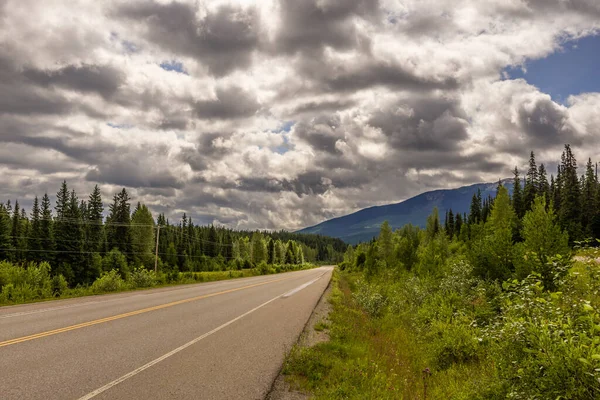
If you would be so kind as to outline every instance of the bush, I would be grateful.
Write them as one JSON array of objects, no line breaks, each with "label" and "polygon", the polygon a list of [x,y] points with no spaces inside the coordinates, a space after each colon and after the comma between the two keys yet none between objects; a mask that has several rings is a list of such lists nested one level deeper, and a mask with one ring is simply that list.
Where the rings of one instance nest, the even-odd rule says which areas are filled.
[{"label": "bush", "polygon": [[59,297],[64,293],[66,292],[68,288],[68,284],[65,278],[61,275],[57,275],[52,278],[52,290],[53,296],[58,297]]},{"label": "bush", "polygon": [[444,323],[436,320],[432,325],[432,331],[431,333],[433,354],[436,365],[439,369],[446,369],[455,364],[459,364],[478,360],[480,356],[480,347],[478,338],[474,334],[473,329],[468,326],[469,321],[461,320],[456,320],[451,323]]},{"label": "bush", "polygon": [[130,282],[133,288],[143,288],[155,286],[157,283],[157,279],[156,275],[153,271],[149,271],[144,268],[136,268],[130,277]]},{"label": "bush", "polygon": [[125,281],[121,277],[118,271],[113,269],[111,271],[103,273],[102,276],[95,281],[94,282],[91,287],[92,292],[95,293],[113,292],[125,289],[126,287]]},{"label": "bush", "polygon": [[354,296],[355,301],[370,315],[374,317],[377,317],[382,315],[387,305],[387,297],[380,293],[375,286],[360,281],[356,281],[356,286],[357,290]]}]

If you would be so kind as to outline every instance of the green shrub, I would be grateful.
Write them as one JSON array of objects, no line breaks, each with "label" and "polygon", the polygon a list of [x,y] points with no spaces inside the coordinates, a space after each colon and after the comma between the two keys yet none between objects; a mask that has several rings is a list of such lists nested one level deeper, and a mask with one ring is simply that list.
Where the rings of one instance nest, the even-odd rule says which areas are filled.
[{"label": "green shrub", "polygon": [[130,277],[129,281],[133,288],[143,288],[155,286],[157,283],[157,279],[156,275],[153,271],[149,271],[144,268],[135,268],[133,272]]},{"label": "green shrub", "polygon": [[356,285],[357,290],[354,294],[354,300],[371,316],[378,317],[382,315],[387,305],[387,297],[380,293],[376,286],[357,280]]},{"label": "green shrub", "polygon": [[122,279],[120,273],[116,270],[113,269],[108,272],[103,273],[102,276],[95,281],[94,282],[91,287],[92,292],[95,293],[113,292],[125,289],[126,287],[125,281]]},{"label": "green shrub", "polygon": [[52,279],[52,292],[54,297],[59,297],[64,293],[66,292],[68,288],[68,284],[65,278],[61,275],[55,275]]}]

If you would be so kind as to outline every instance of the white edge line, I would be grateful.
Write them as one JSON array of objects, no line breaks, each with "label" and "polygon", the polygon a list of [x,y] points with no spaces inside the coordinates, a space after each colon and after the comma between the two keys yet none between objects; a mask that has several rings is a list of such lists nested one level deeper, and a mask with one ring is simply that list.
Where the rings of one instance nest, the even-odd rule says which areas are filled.
[{"label": "white edge line", "polygon": [[206,333],[159,357],[103,386],[79,398],[78,400],[89,400],[130,378],[172,356],[191,346],[196,343],[228,326],[263,307],[282,297],[290,296],[292,294],[304,288],[320,279],[325,273],[317,278],[291,291],[281,295],[279,295],[233,319]]}]

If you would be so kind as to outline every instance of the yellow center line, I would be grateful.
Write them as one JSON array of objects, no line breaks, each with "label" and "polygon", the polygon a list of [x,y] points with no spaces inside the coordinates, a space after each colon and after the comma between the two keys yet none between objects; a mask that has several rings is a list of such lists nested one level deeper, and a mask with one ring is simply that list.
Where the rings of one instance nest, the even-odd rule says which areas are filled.
[{"label": "yellow center line", "polygon": [[14,339],[7,340],[0,343],[0,347],[3,347],[45,337],[78,329],[112,321],[128,317],[166,308],[207,298],[242,290],[267,284],[295,278],[295,277],[288,277],[250,285],[195,297],[172,302],[142,309],[116,315],[99,319],[64,327]]}]

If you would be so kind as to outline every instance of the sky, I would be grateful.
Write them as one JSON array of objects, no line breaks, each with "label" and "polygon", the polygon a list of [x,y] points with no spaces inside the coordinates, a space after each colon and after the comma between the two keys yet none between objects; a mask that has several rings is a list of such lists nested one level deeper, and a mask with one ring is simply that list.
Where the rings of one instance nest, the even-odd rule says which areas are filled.
[{"label": "sky", "polygon": [[64,179],[84,199],[98,183],[106,203],[119,188],[126,187],[132,198],[173,219],[185,212],[197,223],[225,225],[237,229],[297,229],[370,206],[401,201],[428,190],[456,187],[508,177],[515,166],[525,169],[530,149],[535,151],[538,162],[557,163],[564,144],[570,142],[581,165],[590,157],[600,161],[600,103],[599,64],[600,2],[594,0],[134,0],[0,0],[0,197],[30,205],[34,195],[54,194]]}]

